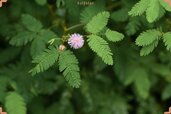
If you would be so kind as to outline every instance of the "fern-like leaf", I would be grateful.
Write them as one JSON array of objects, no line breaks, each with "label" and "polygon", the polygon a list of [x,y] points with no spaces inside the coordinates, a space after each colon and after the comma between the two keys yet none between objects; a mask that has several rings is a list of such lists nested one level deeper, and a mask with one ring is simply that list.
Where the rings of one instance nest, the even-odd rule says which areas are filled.
[{"label": "fern-like leaf", "polygon": [[168,32],[163,35],[163,40],[165,44],[167,50],[170,51],[171,51],[171,32]]},{"label": "fern-like leaf", "polygon": [[86,25],[86,30],[91,33],[94,33],[95,34],[99,32],[107,25],[108,19],[110,15],[108,12],[101,12],[103,13],[98,13],[97,15],[93,17],[91,21]]},{"label": "fern-like leaf", "polygon": [[109,65],[113,65],[113,60],[112,55],[113,55],[109,46],[108,45],[108,44],[105,40],[100,37],[96,35],[89,35],[88,37],[88,41],[87,39],[89,47],[96,53],[97,53],[97,55],[101,57],[104,62]]},{"label": "fern-like leaf", "polygon": [[109,29],[108,28],[105,34],[108,40],[114,42],[121,41],[124,37],[124,35],[116,31],[113,31]]},{"label": "fern-like leaf", "polygon": [[46,49],[46,47],[47,43],[50,39],[55,38],[57,37],[55,33],[49,30],[42,30],[36,35],[36,39],[35,37],[31,45],[31,51],[30,49],[31,55],[33,58],[38,55]]},{"label": "fern-like leaf", "polygon": [[5,102],[5,106],[7,110],[7,113],[10,114],[26,114],[26,105],[22,96],[16,92],[10,92],[6,97]]},{"label": "fern-like leaf", "polygon": [[155,41],[155,40],[159,40],[159,39],[161,36],[161,32],[157,30],[147,30],[147,31],[140,34],[136,40],[136,44],[139,46],[145,46],[149,45]]},{"label": "fern-like leaf", "polygon": [[141,57],[142,56],[145,56],[151,53],[155,48],[155,46],[156,48],[158,44],[158,40],[155,41],[151,44],[142,48],[140,52]]},{"label": "fern-like leaf", "polygon": [[24,14],[23,13],[22,18],[21,20],[25,27],[29,30],[35,32],[39,31],[42,27],[42,26],[41,22],[36,19],[30,15],[26,14]]},{"label": "fern-like leaf", "polygon": [[27,31],[25,31],[18,33],[18,34],[11,38],[10,43],[12,45],[17,46],[21,46],[25,45],[29,42],[30,42],[34,39],[35,35],[35,34],[32,33]]},{"label": "fern-like leaf", "polygon": [[34,63],[37,65],[32,69],[29,71],[33,74],[31,75],[34,75],[38,73],[42,72],[46,70],[50,67],[58,60],[59,54],[57,49],[53,47],[49,47],[51,48],[47,49],[39,55],[34,58],[33,63]]},{"label": "fern-like leaf", "polygon": [[60,52],[59,59],[59,69],[61,73],[62,71],[65,78],[72,87],[78,88],[80,85],[81,79],[80,81],[80,76],[79,72],[80,70],[78,65],[78,61],[73,53],[74,52],[72,52],[68,50]]},{"label": "fern-like leaf", "polygon": [[[150,0],[149,3],[148,7],[146,11],[146,17],[148,21],[148,22],[152,23],[153,22],[159,17],[160,9],[160,5],[158,0]],[[155,10],[154,11],[154,9],[155,9]]]},{"label": "fern-like leaf", "polygon": [[148,0],[140,0],[139,2],[135,4],[129,13],[129,15],[134,16],[142,15],[146,10],[148,6],[149,2]]}]

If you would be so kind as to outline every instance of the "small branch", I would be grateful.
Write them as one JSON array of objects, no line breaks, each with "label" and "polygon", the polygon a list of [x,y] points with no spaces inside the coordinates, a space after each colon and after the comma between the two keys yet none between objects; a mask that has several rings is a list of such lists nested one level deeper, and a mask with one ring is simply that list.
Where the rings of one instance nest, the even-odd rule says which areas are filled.
[{"label": "small branch", "polygon": [[83,26],[85,24],[78,24],[73,26],[72,26],[68,28],[64,28],[65,33],[66,32],[79,27]]}]

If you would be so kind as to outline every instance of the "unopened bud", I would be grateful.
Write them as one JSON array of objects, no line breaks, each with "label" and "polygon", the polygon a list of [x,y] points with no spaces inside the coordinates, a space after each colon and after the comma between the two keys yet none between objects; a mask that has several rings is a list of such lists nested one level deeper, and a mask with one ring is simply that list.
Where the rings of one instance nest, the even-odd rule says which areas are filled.
[{"label": "unopened bud", "polygon": [[60,52],[61,51],[65,50],[66,46],[65,48],[65,45],[61,44],[59,47]]}]

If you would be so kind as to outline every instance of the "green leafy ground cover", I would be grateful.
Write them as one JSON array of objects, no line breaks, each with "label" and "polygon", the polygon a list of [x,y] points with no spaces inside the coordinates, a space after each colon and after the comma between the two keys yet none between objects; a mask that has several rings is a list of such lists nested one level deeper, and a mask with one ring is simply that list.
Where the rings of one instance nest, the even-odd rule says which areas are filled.
[{"label": "green leafy ground cover", "polygon": [[[8,0],[0,9],[0,100],[0,104],[8,114],[133,114],[161,114],[169,108],[171,99],[171,13],[170,15],[171,8],[167,2],[160,0],[69,0]],[[82,48],[78,49],[74,49],[67,43],[70,36],[75,33],[82,35],[84,39],[84,44]]]}]

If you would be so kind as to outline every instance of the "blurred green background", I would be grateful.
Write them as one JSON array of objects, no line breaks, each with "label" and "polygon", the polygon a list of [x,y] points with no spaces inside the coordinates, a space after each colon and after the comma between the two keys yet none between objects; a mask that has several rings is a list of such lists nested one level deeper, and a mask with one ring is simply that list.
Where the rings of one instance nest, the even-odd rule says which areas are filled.
[{"label": "blurred green background", "polygon": [[[35,114],[163,114],[171,105],[171,53],[165,49],[161,41],[157,48],[149,55],[142,58],[139,54],[139,47],[135,45],[135,39],[142,31],[153,28],[159,27],[166,31],[170,31],[170,26],[169,24],[171,15],[167,12],[156,22],[151,24],[147,22],[144,15],[135,17],[128,16],[128,13],[134,4],[140,0],[97,0],[95,1],[87,0],[19,0],[8,0],[0,9],[0,104],[8,114]],[[82,80],[80,88],[73,88],[69,86],[62,75],[57,69],[58,65],[55,65],[46,71],[35,76],[30,76],[29,70],[34,66],[31,62],[34,57],[42,52],[46,48],[48,47],[48,40],[53,38],[53,34],[48,36],[48,32],[42,33],[36,41],[32,42],[24,42],[23,46],[16,45],[20,43],[20,42],[13,43],[12,39],[19,33],[25,32],[26,28],[22,25],[21,18],[22,14],[28,14],[34,17],[41,22],[45,31],[51,31],[60,39],[64,33],[66,28],[79,24],[85,21],[87,17],[91,17],[102,11],[110,11],[111,17],[108,26],[126,35],[122,42],[114,44],[110,44],[113,54],[114,62],[114,66],[108,66],[98,57],[87,48],[87,44],[81,49],[77,50],[73,50],[78,59],[80,68],[81,80]],[[78,33],[85,34],[83,25],[68,32],[69,34],[77,32]],[[81,2],[90,2],[94,4],[79,5]],[[27,37],[27,35],[23,35],[22,37]],[[41,38],[47,39],[43,41]],[[31,36],[34,33],[30,33]]]}]

